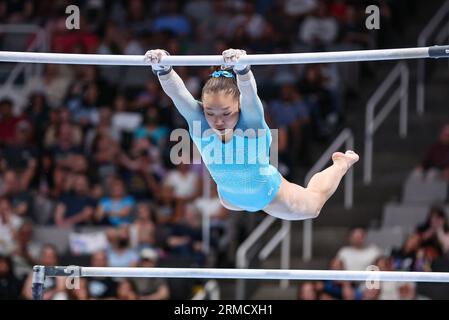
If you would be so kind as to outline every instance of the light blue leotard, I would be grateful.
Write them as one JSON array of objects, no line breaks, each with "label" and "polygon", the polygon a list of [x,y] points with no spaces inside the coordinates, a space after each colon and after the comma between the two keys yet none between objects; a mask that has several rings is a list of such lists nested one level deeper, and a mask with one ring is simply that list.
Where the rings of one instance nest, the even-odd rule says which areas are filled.
[{"label": "light blue leotard", "polygon": [[275,198],[281,183],[281,176],[277,169],[269,163],[269,150],[272,138],[271,133],[263,117],[263,108],[257,93],[255,82],[251,72],[242,81],[243,76],[238,76],[238,84],[241,94],[240,102],[241,108],[240,117],[234,130],[234,135],[230,141],[223,143],[218,135],[211,130],[205,118],[200,103],[193,98],[175,72],[172,72],[168,75],[159,77],[164,90],[172,99],[178,109],[187,121],[190,135],[197,147],[207,168],[217,185],[217,190],[221,198],[233,205],[244,210],[252,212],[259,211],[268,205]]}]

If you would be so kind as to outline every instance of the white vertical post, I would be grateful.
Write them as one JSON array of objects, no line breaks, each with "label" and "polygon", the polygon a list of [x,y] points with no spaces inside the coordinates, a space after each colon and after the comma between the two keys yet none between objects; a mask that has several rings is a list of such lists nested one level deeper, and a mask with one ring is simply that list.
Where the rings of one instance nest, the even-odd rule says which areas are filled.
[{"label": "white vertical post", "polygon": [[425,108],[425,68],[426,70],[425,61],[423,60],[419,60],[418,62],[417,77],[417,112],[420,116],[424,114]]},{"label": "white vertical post", "polygon": [[[345,209],[349,209],[352,208],[353,204],[353,194],[354,190],[353,183],[354,177],[353,172],[354,168],[350,168],[348,172],[346,173],[345,178],[344,185],[345,183],[344,190],[345,194],[344,195],[344,205]],[[346,150],[354,150],[354,139],[352,134],[347,138],[346,143]]]},{"label": "white vertical post", "polygon": [[307,262],[311,260],[312,254],[312,237],[313,219],[308,219],[303,221],[303,252],[302,259]]},{"label": "white vertical post", "polygon": [[[203,245],[203,250],[205,254],[209,254],[210,250],[210,218],[208,212],[203,212],[202,221],[203,227],[202,225]],[[211,194],[211,188],[210,177],[208,172],[207,169],[203,163],[202,177],[203,187],[203,197],[209,199]]]},{"label": "white vertical post", "polygon": [[372,137],[374,129],[374,114],[373,109],[369,104],[367,107],[365,123],[365,132],[364,155],[364,173],[363,178],[365,186],[366,185],[370,184],[372,179],[372,156],[373,144]]},{"label": "white vertical post", "polygon": [[405,138],[407,135],[408,113],[408,106],[409,84],[409,69],[404,63],[401,67],[401,93],[400,104],[401,102],[400,110],[400,114],[399,133],[401,138]]},{"label": "white vertical post", "polygon": [[[287,233],[282,242],[281,251],[281,269],[289,269],[290,267],[290,251],[291,231],[291,221],[283,220],[282,223],[283,227],[287,228],[288,229]],[[285,289],[287,288],[289,284],[289,280],[283,279],[280,284],[281,288]]]}]

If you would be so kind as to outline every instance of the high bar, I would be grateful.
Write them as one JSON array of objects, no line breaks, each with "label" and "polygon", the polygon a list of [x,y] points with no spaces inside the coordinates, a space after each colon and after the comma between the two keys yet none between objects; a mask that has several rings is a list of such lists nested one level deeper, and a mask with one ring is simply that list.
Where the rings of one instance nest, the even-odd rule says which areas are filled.
[{"label": "high bar", "polygon": [[[439,46],[423,47],[396,49],[385,49],[331,52],[297,53],[271,54],[251,54],[243,57],[239,60],[239,64],[264,65],[293,64],[328,63],[364,61],[394,60],[428,58],[449,58],[449,45]],[[51,53],[0,51],[0,62],[44,63],[59,64],[115,65],[132,66],[148,66],[149,64],[145,62],[143,55],[112,55]],[[178,55],[176,56],[169,56],[162,58],[162,64],[176,66],[208,66],[221,65],[224,63],[221,55]]]},{"label": "high bar", "polygon": [[107,267],[81,267],[77,266],[59,267],[45,267],[45,275],[50,277],[59,276],[98,277],[133,277],[156,278],[226,279],[292,280],[323,280],[346,281],[388,281],[411,282],[449,282],[449,272],[415,272],[393,271],[357,271],[335,270],[296,270],[274,269],[237,269],[215,268],[143,268],[135,267],[131,268]]}]

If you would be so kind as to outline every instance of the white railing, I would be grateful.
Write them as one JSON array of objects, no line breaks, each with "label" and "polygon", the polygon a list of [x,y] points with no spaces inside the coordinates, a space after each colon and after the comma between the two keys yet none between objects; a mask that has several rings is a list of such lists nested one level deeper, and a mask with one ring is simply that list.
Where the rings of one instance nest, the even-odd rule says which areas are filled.
[{"label": "white railing", "polygon": [[[449,13],[449,1],[446,1],[433,17],[421,33],[418,38],[418,46],[425,46],[428,42],[429,38],[434,35],[436,30],[441,30],[436,37],[436,43],[445,41],[449,38],[449,21],[448,17]],[[417,81],[417,110],[418,114],[422,115],[425,110],[425,82],[426,62],[423,60],[418,60]],[[448,21],[441,29],[437,29],[445,19]]]},{"label": "white railing", "polygon": [[[313,175],[322,170],[329,162],[329,160],[334,152],[338,151],[344,144],[347,150],[354,150],[354,139],[353,134],[350,129],[346,128],[339,135],[323,154],[311,169],[310,169],[305,178],[305,185],[307,185]],[[302,257],[304,261],[310,261],[312,257],[313,231],[313,219],[308,219],[303,222],[303,248]],[[346,174],[344,178],[344,205],[346,209],[352,208],[353,204],[353,169],[351,168]]]},{"label": "white railing", "polygon": [[[399,62],[393,69],[369,100],[366,107],[365,139],[364,162],[364,175],[363,179],[365,184],[370,184],[372,180],[373,137],[379,127],[386,119],[391,112],[400,102],[399,131],[400,138],[407,137],[408,105],[410,74],[408,66],[405,62]],[[387,92],[399,81],[399,86],[391,95],[387,102],[383,106],[381,110],[375,116],[375,110]]]},{"label": "white railing", "polygon": [[[202,211],[202,236],[203,250],[205,254],[210,254],[210,230],[211,226],[209,213],[206,211]],[[203,197],[207,199],[211,197],[211,178],[209,173],[207,169],[204,164],[203,168],[202,175]]]},{"label": "white railing", "polygon": [[[0,27],[0,33],[23,34],[35,34],[36,36],[33,40],[27,47],[25,50],[29,52],[36,51],[46,51],[49,49],[48,42],[47,31],[43,28],[37,25],[31,24],[2,24]],[[35,65],[23,63],[17,63],[8,76],[4,84],[5,87],[11,87],[23,71],[25,76],[25,81],[35,74],[40,74],[43,68],[42,64],[37,64]]]},{"label": "white railing", "polygon": [[[262,261],[266,260],[278,245],[282,242],[281,249],[281,269],[289,269],[290,265],[290,239],[289,235],[290,231],[290,222],[284,220],[279,230],[260,251],[258,257]],[[249,257],[249,251],[260,238],[264,235],[277,219],[271,216],[267,216],[255,229],[245,241],[238,248],[236,256],[236,264],[237,268],[244,269],[249,267],[251,257]],[[241,300],[246,298],[246,289],[245,280],[237,280],[236,291],[236,298]],[[281,287],[285,288],[288,284],[288,280],[285,279],[280,282]]]}]

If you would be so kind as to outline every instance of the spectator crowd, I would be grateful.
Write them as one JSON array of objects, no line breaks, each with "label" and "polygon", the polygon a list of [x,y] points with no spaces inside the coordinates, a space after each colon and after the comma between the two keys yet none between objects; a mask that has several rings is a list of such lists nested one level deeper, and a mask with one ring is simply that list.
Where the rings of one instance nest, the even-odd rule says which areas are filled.
[{"label": "spectator crowd", "polygon": [[[180,266],[220,266],[232,264],[231,249],[235,236],[229,212],[220,205],[214,184],[203,183],[204,166],[185,163],[175,165],[170,160],[170,150],[177,142],[170,139],[171,131],[186,125],[148,68],[104,66],[44,64],[42,69],[17,80],[20,92],[0,96],[0,299],[30,299],[30,273],[32,265],[83,264],[100,267],[175,265]],[[93,0],[72,1],[0,0],[0,24],[33,24],[45,31],[48,48],[50,52],[142,55],[150,48],[164,48],[172,54],[220,54],[226,48],[241,48],[250,53],[266,53],[323,51],[345,49],[370,49],[388,45],[390,38],[365,29],[365,2],[354,0],[266,0],[118,1]],[[357,91],[358,78],[370,73],[369,68],[357,73],[352,69],[342,71],[335,64],[326,65],[266,66],[254,70],[270,127],[279,129],[279,152],[280,168],[287,177],[293,175],[295,167],[308,164],[308,147],[312,141],[326,141],[344,121],[343,99]],[[45,299],[151,299],[190,298],[195,291],[197,283],[186,285],[164,280],[131,281],[118,279],[94,278],[80,281],[80,290],[67,291],[62,279],[48,279]],[[302,285],[301,296],[364,297],[373,295],[334,282]],[[405,12],[412,7],[399,0],[377,0],[384,28],[400,30]],[[177,71],[195,97],[199,96],[202,85],[210,73],[210,69],[177,67]],[[65,8],[71,4],[77,4],[81,10],[79,30],[67,30]],[[65,251],[58,242],[40,241],[51,228],[71,238]],[[211,218],[211,251],[206,251],[202,231],[203,214]],[[341,252],[331,264],[333,269],[352,268],[347,257],[352,254],[350,249]],[[22,52],[33,45],[43,45],[35,33],[24,38]],[[8,50],[17,38],[0,34],[0,50]],[[399,264],[388,258],[378,258],[376,265],[386,270]],[[370,252],[365,258],[349,260],[360,267],[375,254]],[[361,246],[363,235],[355,233],[352,237],[355,247]],[[399,251],[396,256],[408,256],[410,244]],[[427,268],[416,260],[408,268]],[[422,229],[429,239],[434,239],[435,233]]]}]

